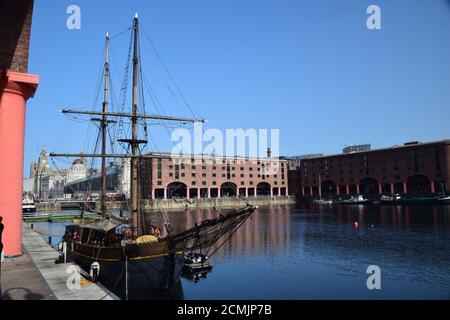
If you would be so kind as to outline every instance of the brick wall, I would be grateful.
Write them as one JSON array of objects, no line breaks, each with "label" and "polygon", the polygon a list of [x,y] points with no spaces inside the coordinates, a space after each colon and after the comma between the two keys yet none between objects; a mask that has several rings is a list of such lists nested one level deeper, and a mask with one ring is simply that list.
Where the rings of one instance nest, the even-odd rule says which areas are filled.
[{"label": "brick wall", "polygon": [[27,73],[28,69],[28,56],[30,41],[30,36],[33,7],[33,0],[0,0],[0,72],[9,69],[16,72]]}]

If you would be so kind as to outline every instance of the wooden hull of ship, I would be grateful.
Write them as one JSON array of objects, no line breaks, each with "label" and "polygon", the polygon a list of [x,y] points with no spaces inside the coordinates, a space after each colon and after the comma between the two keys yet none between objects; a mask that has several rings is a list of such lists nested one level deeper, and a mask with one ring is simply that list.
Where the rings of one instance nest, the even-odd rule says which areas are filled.
[{"label": "wooden hull of ship", "polygon": [[[152,246],[134,246],[126,249],[130,251],[127,265],[124,258],[123,248],[102,248],[100,249],[90,246],[75,242],[68,244],[70,249],[73,243],[73,250],[69,250],[69,254],[77,264],[89,273],[93,263],[97,262],[101,268],[97,280],[111,290],[119,290],[123,289],[127,286],[130,290],[136,289],[143,290],[167,290],[176,286],[180,279],[183,270],[184,262],[184,253],[181,249],[170,255],[159,243]],[[125,275],[127,269],[127,279]]]}]

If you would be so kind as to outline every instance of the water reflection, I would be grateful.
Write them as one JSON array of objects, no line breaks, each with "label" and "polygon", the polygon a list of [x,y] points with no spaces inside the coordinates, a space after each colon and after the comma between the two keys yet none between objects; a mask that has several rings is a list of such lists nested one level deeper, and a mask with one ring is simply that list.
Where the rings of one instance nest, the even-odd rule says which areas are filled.
[{"label": "water reflection", "polygon": [[[215,269],[205,277],[184,277],[178,289],[168,293],[130,292],[131,299],[419,299],[450,299],[450,206],[341,206],[325,206],[303,205],[295,207],[284,206],[259,209],[242,227],[231,240],[225,243],[212,258]],[[155,213],[147,215],[147,222],[163,225],[167,220],[175,233],[193,226],[196,222],[217,217],[218,213],[213,210],[198,210],[193,212],[159,214]],[[369,291],[366,286],[366,268],[374,264],[380,266],[382,271],[382,291]],[[51,232],[61,233],[62,228],[52,226]],[[213,253],[220,243],[209,251]]]}]

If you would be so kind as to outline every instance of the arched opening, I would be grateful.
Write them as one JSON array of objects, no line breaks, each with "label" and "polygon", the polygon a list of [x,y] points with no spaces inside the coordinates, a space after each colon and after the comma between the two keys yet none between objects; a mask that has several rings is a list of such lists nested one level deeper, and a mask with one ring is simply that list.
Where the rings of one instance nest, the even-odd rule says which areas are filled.
[{"label": "arched opening", "polygon": [[404,192],[404,187],[403,183],[399,182],[401,183],[395,183],[394,186],[394,194],[403,194]]},{"label": "arched opening", "polygon": [[407,187],[408,193],[417,194],[430,193],[431,191],[431,183],[427,176],[421,175],[414,175],[416,176],[412,176],[407,179]]},{"label": "arched opening", "polygon": [[392,185],[388,183],[384,183],[382,186],[382,193],[386,195],[388,195],[392,193],[391,186]]},{"label": "arched opening", "polygon": [[198,190],[197,188],[191,188],[189,193],[189,197],[192,199],[195,199],[199,197]]},{"label": "arched opening", "polygon": [[379,189],[377,180],[372,178],[364,178],[366,179],[362,179],[360,183],[360,193],[364,195],[365,194],[377,194],[379,193]]},{"label": "arched opening", "polygon": [[276,187],[274,188],[273,189],[273,196],[281,196],[280,191],[281,191],[280,188]]},{"label": "arched opening", "polygon": [[167,188],[167,195],[168,199],[179,198],[186,198],[187,194],[187,186],[183,183],[178,182],[174,182],[174,183],[169,184]]},{"label": "arched opening", "polygon": [[322,195],[336,195],[337,193],[337,187],[334,181],[328,180],[327,180],[323,182],[322,181],[321,190]]},{"label": "arched opening", "polygon": [[257,196],[270,196],[271,192],[271,187],[269,183],[265,183],[265,182],[263,183],[259,183],[257,186]]},{"label": "arched opening", "polygon": [[201,188],[200,191],[200,197],[203,198],[208,198],[208,189],[206,188]]},{"label": "arched opening", "polygon": [[155,199],[164,199],[164,195],[165,191],[164,189],[155,189]]},{"label": "arched opening", "polygon": [[221,185],[221,197],[236,197],[237,195],[237,185],[233,183],[229,182],[228,182]]},{"label": "arched opening", "polygon": [[219,189],[217,188],[211,188],[210,191],[211,198],[218,198],[219,196]]}]

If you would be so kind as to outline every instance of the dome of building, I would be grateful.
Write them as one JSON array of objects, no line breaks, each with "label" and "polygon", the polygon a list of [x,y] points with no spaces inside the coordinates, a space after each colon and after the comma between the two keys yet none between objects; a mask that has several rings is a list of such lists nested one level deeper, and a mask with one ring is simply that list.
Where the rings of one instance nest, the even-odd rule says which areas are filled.
[{"label": "dome of building", "polygon": [[78,165],[79,164],[84,165],[84,163],[82,159],[76,159],[75,161],[74,159],[73,165]]}]

